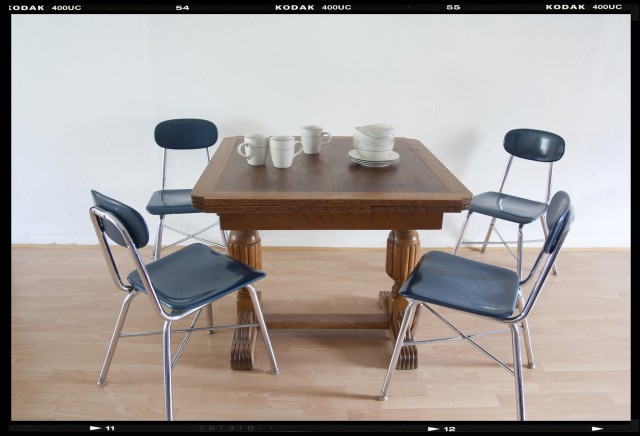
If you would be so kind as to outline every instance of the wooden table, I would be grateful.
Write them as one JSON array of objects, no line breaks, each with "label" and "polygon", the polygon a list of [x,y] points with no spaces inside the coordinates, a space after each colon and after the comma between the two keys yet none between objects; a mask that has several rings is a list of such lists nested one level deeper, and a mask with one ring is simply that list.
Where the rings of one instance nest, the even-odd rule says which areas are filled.
[{"label": "wooden table", "polygon": [[[192,201],[195,208],[218,214],[222,229],[229,230],[228,255],[257,268],[262,268],[261,241],[257,230],[357,230],[380,229],[391,230],[387,240],[386,272],[394,281],[390,291],[379,292],[379,301],[383,312],[376,314],[308,314],[302,315],[264,314],[269,328],[321,328],[350,329],[377,328],[388,329],[394,341],[407,303],[397,292],[419,259],[420,240],[416,229],[441,229],[444,213],[458,213],[469,207],[472,195],[440,161],[416,139],[396,138],[394,150],[401,156],[399,162],[386,168],[366,168],[351,162],[347,154],[353,147],[352,137],[336,137],[317,155],[302,154],[294,159],[292,167],[285,169],[274,168],[269,156],[266,166],[252,167],[234,150],[244,137],[229,137],[224,139],[192,191]],[[231,367],[240,370],[252,368],[256,328],[236,329],[231,354]],[[238,323],[253,319],[253,309],[248,293],[240,289],[237,302]],[[403,347],[397,369],[415,369],[418,363],[416,346]],[[406,335],[413,336],[412,328]]]}]

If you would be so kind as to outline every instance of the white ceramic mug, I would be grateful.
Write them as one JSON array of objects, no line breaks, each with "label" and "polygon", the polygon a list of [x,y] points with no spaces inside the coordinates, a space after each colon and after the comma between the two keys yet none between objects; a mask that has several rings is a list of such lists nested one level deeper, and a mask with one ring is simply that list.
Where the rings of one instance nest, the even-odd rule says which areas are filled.
[{"label": "white ceramic mug", "polygon": [[268,143],[269,138],[263,135],[256,134],[252,135],[244,136],[244,142],[238,145],[237,150],[238,154],[246,158],[249,165],[256,166],[265,165],[267,158],[269,141]]},{"label": "white ceramic mug", "polygon": [[294,157],[302,153],[302,147],[295,153],[295,145],[298,144],[302,145],[301,141],[296,141],[293,136],[270,136],[270,154],[274,167],[279,168],[289,168],[292,164]]},{"label": "white ceramic mug", "polygon": [[[322,126],[312,125],[302,126],[301,133],[301,140],[303,147],[304,154],[319,154],[322,146],[328,144],[332,138],[331,134],[323,130]],[[323,141],[323,136],[328,137]]]}]

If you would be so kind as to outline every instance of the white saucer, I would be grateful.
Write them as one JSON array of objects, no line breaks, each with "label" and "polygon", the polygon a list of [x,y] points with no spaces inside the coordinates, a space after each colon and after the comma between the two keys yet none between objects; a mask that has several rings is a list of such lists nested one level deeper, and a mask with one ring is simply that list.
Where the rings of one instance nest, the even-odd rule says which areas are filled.
[{"label": "white saucer", "polygon": [[362,158],[359,154],[357,149],[352,149],[349,153],[350,158],[353,162],[362,166],[369,167],[376,167],[380,168],[389,166],[398,162],[399,160],[399,154],[395,152],[391,151],[387,154],[387,160],[371,160]]},{"label": "white saucer", "polygon": [[360,163],[367,164],[370,166],[379,165],[391,164],[396,163],[400,160],[398,159],[383,161],[371,161],[352,158],[351,159],[352,161],[356,163]]},{"label": "white saucer", "polygon": [[366,158],[360,155],[357,149],[352,149],[348,154],[354,161],[371,162],[385,162],[394,163],[399,160],[399,154],[391,149],[384,157],[380,158],[372,159]]},{"label": "white saucer", "polygon": [[398,162],[398,161],[381,162],[361,161],[351,160],[355,163],[362,166],[367,167],[371,167],[380,168],[387,167],[394,164]]}]

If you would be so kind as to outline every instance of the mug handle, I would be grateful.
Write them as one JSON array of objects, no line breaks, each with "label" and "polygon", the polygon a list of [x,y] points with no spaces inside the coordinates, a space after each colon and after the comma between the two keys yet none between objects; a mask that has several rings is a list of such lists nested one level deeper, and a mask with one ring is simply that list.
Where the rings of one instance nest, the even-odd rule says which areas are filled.
[{"label": "mug handle", "polygon": [[325,145],[329,143],[331,141],[332,137],[332,135],[328,132],[322,132],[321,137],[327,135],[328,135],[328,139],[324,140],[326,141],[321,142],[321,145]]},{"label": "mug handle", "polygon": [[[251,154],[251,150],[249,146],[249,143],[242,143],[240,144],[239,144],[236,150],[237,150],[238,154],[248,159],[249,158]],[[243,154],[242,150],[243,150],[242,146],[246,146],[248,148],[248,152],[247,154]]]},{"label": "mug handle", "polygon": [[296,152],[294,153],[293,158],[294,158],[301,153],[302,153],[303,149],[303,146],[301,141],[295,141],[294,144],[294,149],[295,151],[295,146],[296,144],[300,144],[300,149]]}]

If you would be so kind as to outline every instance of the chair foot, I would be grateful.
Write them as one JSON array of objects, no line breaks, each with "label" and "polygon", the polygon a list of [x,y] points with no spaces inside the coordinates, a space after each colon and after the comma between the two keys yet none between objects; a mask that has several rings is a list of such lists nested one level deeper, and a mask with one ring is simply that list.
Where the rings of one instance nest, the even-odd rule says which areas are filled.
[{"label": "chair foot", "polygon": [[106,379],[102,378],[99,378],[97,382],[97,385],[105,385],[106,383]]},{"label": "chair foot", "polygon": [[378,399],[380,401],[387,401],[388,399],[388,395],[380,395]]},{"label": "chair foot", "polygon": [[528,368],[534,369],[536,367],[535,363],[528,363]]},{"label": "chair foot", "polygon": [[273,375],[277,375],[280,374],[279,370],[278,369],[271,371],[272,376]]}]

